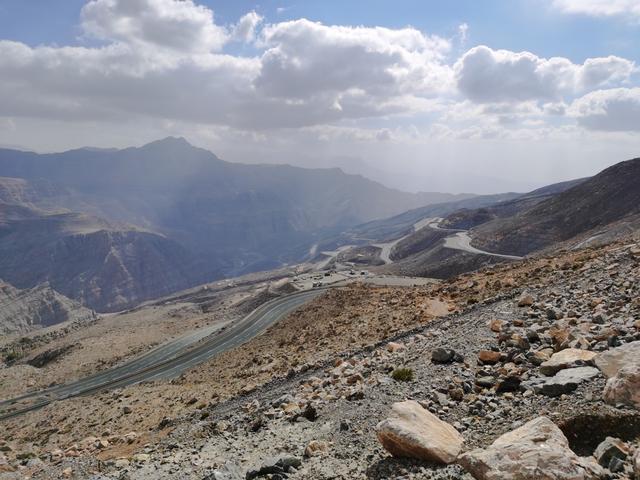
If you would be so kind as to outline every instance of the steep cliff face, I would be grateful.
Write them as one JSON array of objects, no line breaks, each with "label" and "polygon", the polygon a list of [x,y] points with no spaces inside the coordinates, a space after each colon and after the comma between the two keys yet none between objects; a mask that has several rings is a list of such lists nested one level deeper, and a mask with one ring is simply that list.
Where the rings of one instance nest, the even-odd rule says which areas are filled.
[{"label": "steep cliff face", "polygon": [[23,334],[35,329],[51,326],[67,321],[78,322],[90,322],[98,318],[95,312],[64,296],[54,290],[47,284],[42,284],[30,289],[20,290],[9,284],[0,280],[0,335],[15,334]]},{"label": "steep cliff face", "polygon": [[48,282],[53,289],[98,311],[115,311],[132,306],[142,301],[192,286],[205,280],[208,272],[180,245],[160,235],[154,233],[114,226],[98,218],[74,213],[47,214],[22,206],[13,206],[0,203],[0,277],[20,288],[29,288],[42,282]]}]

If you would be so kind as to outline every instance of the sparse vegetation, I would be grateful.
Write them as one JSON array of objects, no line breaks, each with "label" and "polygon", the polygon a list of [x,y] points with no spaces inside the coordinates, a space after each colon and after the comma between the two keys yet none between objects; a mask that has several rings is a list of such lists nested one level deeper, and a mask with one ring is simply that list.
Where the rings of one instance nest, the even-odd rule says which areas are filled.
[{"label": "sparse vegetation", "polygon": [[395,381],[404,382],[408,382],[414,380],[414,374],[413,369],[409,368],[398,368],[393,371],[391,376]]},{"label": "sparse vegetation", "polygon": [[16,361],[21,358],[22,354],[21,352],[14,350],[10,351],[5,354],[5,362],[9,364],[10,364]]}]

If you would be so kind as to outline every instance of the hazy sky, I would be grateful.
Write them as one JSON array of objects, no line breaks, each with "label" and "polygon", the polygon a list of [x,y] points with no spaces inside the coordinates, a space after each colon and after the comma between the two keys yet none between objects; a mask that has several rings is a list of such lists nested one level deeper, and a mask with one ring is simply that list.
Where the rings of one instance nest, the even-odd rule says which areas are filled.
[{"label": "hazy sky", "polygon": [[230,161],[290,163],[310,167],[338,166],[401,189],[486,192],[527,189],[551,182],[588,175],[614,163],[640,154],[640,0],[565,0],[353,1],[318,0],[261,2],[201,0],[0,0],[0,144],[52,152],[86,145],[107,147],[137,145],[169,135],[180,135]]}]

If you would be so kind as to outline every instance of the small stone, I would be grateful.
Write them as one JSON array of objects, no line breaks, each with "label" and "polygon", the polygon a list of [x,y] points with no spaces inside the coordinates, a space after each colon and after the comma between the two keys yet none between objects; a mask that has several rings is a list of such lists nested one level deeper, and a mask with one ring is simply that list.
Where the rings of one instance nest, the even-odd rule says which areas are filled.
[{"label": "small stone", "polygon": [[492,365],[497,363],[501,360],[502,353],[488,350],[481,350],[478,354],[478,360],[483,364],[488,365]]},{"label": "small stone", "polygon": [[610,462],[608,466],[609,471],[613,473],[617,473],[621,472],[625,469],[625,465],[624,461],[616,457],[612,457]]},{"label": "small stone", "polygon": [[145,453],[138,453],[134,455],[133,454],[132,461],[133,461],[137,463],[145,463],[149,461],[150,459],[150,455]]},{"label": "small stone", "polygon": [[491,331],[498,333],[502,331],[502,329],[504,322],[498,319],[494,319],[489,322],[489,327]]},{"label": "small stone", "polygon": [[512,375],[507,377],[499,379],[496,385],[496,393],[514,392],[518,391],[522,380],[519,376]]},{"label": "small stone", "polygon": [[395,342],[389,342],[386,346],[388,352],[393,353],[395,353],[405,349],[405,347],[403,344]]},{"label": "small stone", "polygon": [[446,363],[450,363],[454,361],[460,361],[461,358],[454,350],[450,349],[441,348],[437,348],[432,351],[431,360],[435,363],[439,363],[443,364]]},{"label": "small stone", "polygon": [[517,303],[518,307],[525,307],[532,306],[535,300],[533,296],[525,293],[520,296]]},{"label": "small stone", "polygon": [[496,380],[494,377],[488,376],[484,376],[480,377],[476,377],[475,384],[483,388],[491,388],[496,384]]},{"label": "small stone", "polygon": [[327,443],[323,441],[319,441],[313,440],[306,446],[304,454],[307,458],[322,456],[328,453],[329,448]]},{"label": "small stone", "polygon": [[131,414],[132,412],[132,408],[129,406],[124,406],[122,409],[123,413],[126,414]]}]

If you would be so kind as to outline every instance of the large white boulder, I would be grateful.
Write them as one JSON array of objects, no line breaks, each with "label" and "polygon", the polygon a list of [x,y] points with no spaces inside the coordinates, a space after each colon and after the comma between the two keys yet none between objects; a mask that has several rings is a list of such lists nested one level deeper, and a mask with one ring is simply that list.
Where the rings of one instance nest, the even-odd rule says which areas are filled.
[{"label": "large white boulder", "polygon": [[419,459],[435,463],[448,464],[454,462],[461,450],[464,439],[455,428],[431,413],[415,401],[405,401],[393,404],[389,417],[378,424],[377,429],[377,436],[384,448],[396,457],[406,457]]},{"label": "large white boulder", "polygon": [[603,373],[605,377],[610,378],[616,376],[619,370],[626,365],[640,364],[640,341],[635,341],[616,348],[603,352],[596,356],[594,360],[596,365]]},{"label": "large white boulder", "polygon": [[460,456],[458,462],[462,466],[478,480],[597,480],[603,472],[593,458],[578,457],[569,447],[568,441],[560,429],[548,417],[538,417],[515,430],[502,435],[488,449],[476,449]]}]

